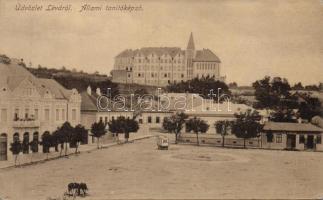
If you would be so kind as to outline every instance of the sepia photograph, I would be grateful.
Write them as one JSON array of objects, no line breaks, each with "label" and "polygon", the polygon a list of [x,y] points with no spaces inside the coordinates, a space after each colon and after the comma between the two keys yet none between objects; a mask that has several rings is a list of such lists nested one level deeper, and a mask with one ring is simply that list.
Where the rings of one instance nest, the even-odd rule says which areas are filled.
[{"label": "sepia photograph", "polygon": [[323,199],[323,0],[132,0],[0,0],[0,200],[38,200],[183,199]]}]

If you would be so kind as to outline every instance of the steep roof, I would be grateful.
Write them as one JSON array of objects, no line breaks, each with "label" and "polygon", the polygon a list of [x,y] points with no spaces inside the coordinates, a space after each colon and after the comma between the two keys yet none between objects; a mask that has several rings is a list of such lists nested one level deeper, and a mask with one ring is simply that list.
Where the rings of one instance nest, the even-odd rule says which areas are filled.
[{"label": "steep roof", "polygon": [[[133,50],[131,49],[127,49],[123,51],[116,56],[116,58],[126,58],[133,57],[139,54],[144,55],[142,56],[147,56],[151,54],[156,54],[157,56],[166,55],[173,57],[180,53],[185,55],[185,51],[178,47],[144,47],[142,48]],[[221,62],[219,58],[212,51],[208,49],[205,49],[201,50],[196,50],[196,54],[194,60],[195,61],[217,62]],[[195,46],[193,37],[193,33],[191,33],[190,36],[187,47],[187,50],[195,50]]]},{"label": "steep roof", "polygon": [[46,88],[48,88],[55,97],[55,98],[60,99],[67,99],[71,96],[72,92],[71,90],[68,90],[62,86],[56,81],[53,79],[38,78],[39,83],[40,83]]},{"label": "steep roof", "polygon": [[309,123],[295,123],[277,122],[266,122],[263,129],[269,131],[269,130],[276,131],[280,131],[297,132],[323,132],[323,129]]},{"label": "steep roof", "polygon": [[177,55],[179,53],[184,53],[185,52],[178,47],[144,47],[142,48],[133,50],[131,49],[126,49],[116,56],[116,58],[127,57],[132,57],[138,54],[143,54],[141,55],[147,56],[153,53],[154,54],[155,54],[158,56],[165,55],[169,55],[173,57]]},{"label": "steep roof", "polygon": [[[97,101],[99,95],[92,91],[91,95],[88,94],[87,91],[83,91],[85,92],[81,92],[81,99],[82,97],[81,105],[81,111],[91,111],[100,112],[109,111],[107,110],[101,110],[98,108]],[[106,108],[108,107],[110,111],[119,112],[122,110],[114,109],[112,102],[112,101],[107,98],[103,98],[101,99],[100,100],[100,105],[102,108]],[[110,102],[110,106],[109,105]]]},{"label": "steep roof", "polygon": [[21,83],[27,79],[29,81],[35,86],[40,95],[44,95],[46,90],[49,90],[54,97],[54,98],[61,99],[68,99],[72,93],[72,90],[69,90],[60,85],[59,83],[52,79],[47,79],[37,78],[24,67],[20,65],[20,61],[16,59],[11,59],[11,63],[9,64],[0,63],[0,87],[2,86],[6,86],[10,89],[9,90],[13,91],[18,87],[19,87]]},{"label": "steep roof", "polygon": [[319,116],[315,116],[311,119],[311,123],[312,123],[320,127],[321,128],[323,128],[323,118]]},{"label": "steep roof", "polygon": [[191,32],[189,40],[187,47],[187,49],[191,50],[195,50],[195,46],[193,37],[193,33]]},{"label": "steep roof", "polygon": [[194,59],[194,61],[202,61],[217,62],[221,62],[220,60],[211,50],[207,49],[202,49],[204,50],[198,50],[196,51],[196,55]]},{"label": "steep roof", "polygon": [[97,106],[97,96],[96,94],[90,95],[85,91],[83,92],[81,92],[81,96],[82,100],[81,105],[81,111],[98,111],[96,104]]},{"label": "steep roof", "polygon": [[134,55],[134,51],[131,49],[127,49],[123,51],[116,56],[117,57],[132,57]]}]

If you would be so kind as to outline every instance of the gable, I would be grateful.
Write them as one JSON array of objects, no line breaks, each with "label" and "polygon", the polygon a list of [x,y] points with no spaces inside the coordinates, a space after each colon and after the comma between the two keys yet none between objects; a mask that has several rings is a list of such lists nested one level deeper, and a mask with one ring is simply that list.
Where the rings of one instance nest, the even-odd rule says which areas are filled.
[{"label": "gable", "polygon": [[16,96],[31,97],[39,97],[41,96],[38,89],[34,83],[28,78],[24,78],[20,83],[17,83],[17,87],[13,89],[12,93]]}]

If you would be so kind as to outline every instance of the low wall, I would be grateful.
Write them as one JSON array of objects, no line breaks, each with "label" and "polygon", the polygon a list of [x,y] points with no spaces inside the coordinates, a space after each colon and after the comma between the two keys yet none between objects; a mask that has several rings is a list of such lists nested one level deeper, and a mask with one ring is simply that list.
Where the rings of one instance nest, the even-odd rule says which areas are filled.
[{"label": "low wall", "polygon": [[[216,146],[222,146],[222,138],[220,135],[210,134],[199,134],[199,140],[200,144],[208,144]],[[244,147],[244,141],[242,138],[238,138],[231,136],[227,136],[224,140],[224,145],[228,147]],[[178,140],[183,143],[197,143],[197,141],[196,134],[191,134],[185,133],[187,134],[181,134]],[[260,139],[256,138],[251,138],[253,139],[248,139],[245,141],[246,147],[251,148],[259,148],[261,147],[261,143]]]}]

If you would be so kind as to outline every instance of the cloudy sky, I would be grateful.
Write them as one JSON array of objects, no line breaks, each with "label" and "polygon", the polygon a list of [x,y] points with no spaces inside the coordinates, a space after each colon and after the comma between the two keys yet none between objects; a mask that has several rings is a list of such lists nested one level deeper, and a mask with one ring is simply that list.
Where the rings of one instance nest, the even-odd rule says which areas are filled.
[{"label": "cloudy sky", "polygon": [[[72,12],[24,11],[15,11],[15,6],[19,3],[23,5],[43,5],[44,9],[48,4],[63,5],[69,4],[69,1],[54,1],[44,0],[40,1],[26,0],[14,1],[0,0],[0,54],[6,54],[11,57],[24,58],[26,62],[32,62],[34,66],[40,65],[59,68],[63,65],[70,69],[74,68],[89,72],[97,71],[108,75],[113,66],[114,56],[125,49],[152,46],[174,46],[186,48],[190,32],[193,32],[196,49],[208,48],[217,54],[222,61],[222,74],[227,76],[227,82],[235,81],[242,85],[248,85],[255,80],[264,77],[265,75],[286,77],[292,83],[299,81],[308,84],[323,82],[323,1],[317,0],[288,1],[274,0],[268,0],[190,1],[138,1],[134,2],[110,1],[95,1],[77,0],[72,2]],[[142,5],[143,10],[136,12],[103,11],[99,12],[79,12],[80,8],[87,2],[93,6],[112,6],[125,3],[137,6]]]}]

